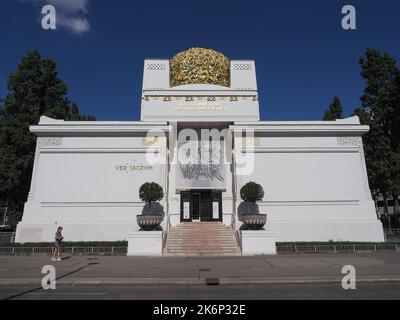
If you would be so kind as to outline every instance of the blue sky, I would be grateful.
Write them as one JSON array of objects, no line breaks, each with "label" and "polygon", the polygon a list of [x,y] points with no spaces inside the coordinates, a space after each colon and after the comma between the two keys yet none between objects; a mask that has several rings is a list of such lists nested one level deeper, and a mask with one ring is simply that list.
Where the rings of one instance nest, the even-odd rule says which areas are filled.
[{"label": "blue sky", "polygon": [[[388,52],[398,60],[400,56],[400,0],[349,0],[345,1],[331,0],[281,0],[277,1],[263,0],[200,0],[137,1],[125,0],[0,0],[0,99],[6,95],[5,83],[10,73],[15,70],[20,59],[27,51],[38,49],[44,57],[53,58],[57,63],[60,76],[69,86],[69,98],[78,103],[81,112],[95,115],[98,120],[139,120],[141,89],[144,58],[170,58],[176,53],[192,47],[204,47],[218,50],[232,59],[255,59],[256,63],[262,120],[318,120],[335,95],[340,96],[347,116],[358,106],[363,87],[358,60],[369,46]],[[41,6],[46,3],[54,3],[62,25],[55,31],[46,31],[41,28]],[[357,31],[344,31],[341,27],[341,8],[347,4],[355,5],[357,12]]]}]

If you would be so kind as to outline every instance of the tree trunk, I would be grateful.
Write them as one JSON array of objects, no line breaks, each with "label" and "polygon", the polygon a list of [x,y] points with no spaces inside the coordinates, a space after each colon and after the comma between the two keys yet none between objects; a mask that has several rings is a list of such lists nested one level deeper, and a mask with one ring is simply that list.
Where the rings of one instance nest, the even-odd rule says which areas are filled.
[{"label": "tree trunk", "polygon": [[382,222],[378,204],[378,195],[374,192],[372,196],[374,202],[376,215],[378,219]]},{"label": "tree trunk", "polygon": [[398,201],[399,195],[394,194],[393,197],[394,214],[394,217],[397,225],[399,225],[400,221],[400,220],[399,213],[400,215],[399,208],[399,199]]},{"label": "tree trunk", "polygon": [[387,218],[389,230],[391,231],[391,221],[389,212],[388,207],[388,203],[387,194],[385,193],[383,194],[384,206],[384,212]]}]

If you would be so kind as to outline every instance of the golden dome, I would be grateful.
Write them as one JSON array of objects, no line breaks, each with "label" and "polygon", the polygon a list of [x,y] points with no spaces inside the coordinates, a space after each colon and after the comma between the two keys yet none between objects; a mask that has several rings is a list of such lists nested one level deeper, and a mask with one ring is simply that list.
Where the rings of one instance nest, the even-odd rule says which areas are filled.
[{"label": "golden dome", "polygon": [[230,60],[221,53],[210,49],[198,48],[193,48],[176,54],[170,61],[170,77],[171,87],[190,84],[213,84],[228,87],[230,86]]}]

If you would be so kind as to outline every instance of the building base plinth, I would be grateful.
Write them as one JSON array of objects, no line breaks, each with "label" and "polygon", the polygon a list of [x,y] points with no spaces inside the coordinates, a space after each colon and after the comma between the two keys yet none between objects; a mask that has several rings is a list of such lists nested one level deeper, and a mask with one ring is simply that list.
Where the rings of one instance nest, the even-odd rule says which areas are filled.
[{"label": "building base plinth", "polygon": [[162,256],[163,238],[163,231],[140,231],[138,232],[133,232],[128,235],[128,251],[127,256]]},{"label": "building base plinth", "polygon": [[242,255],[277,255],[276,246],[276,238],[274,233],[267,231],[262,230],[256,231],[244,231],[244,229],[241,233],[241,239]]}]

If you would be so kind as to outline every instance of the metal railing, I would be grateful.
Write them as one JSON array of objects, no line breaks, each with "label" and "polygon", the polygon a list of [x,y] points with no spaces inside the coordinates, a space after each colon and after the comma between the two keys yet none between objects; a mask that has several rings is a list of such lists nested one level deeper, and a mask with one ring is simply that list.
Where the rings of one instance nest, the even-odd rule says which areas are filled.
[{"label": "metal railing", "polygon": [[[127,247],[115,246],[110,247],[66,247],[62,248],[62,252],[66,254],[83,255],[125,255],[127,252]],[[54,247],[0,247],[0,255],[27,255],[52,254],[54,251]]]},{"label": "metal railing", "polygon": [[[303,244],[291,243],[283,244],[277,243],[277,253],[319,253],[328,252],[332,253],[339,252],[366,252],[393,251],[400,252],[400,229],[385,229],[386,243],[367,243],[353,244],[349,243],[317,244]],[[14,241],[15,233],[0,233],[0,243],[11,243],[4,247],[0,247],[0,255],[29,255],[52,254],[55,247],[30,247],[13,246],[12,243]],[[63,248],[63,253],[78,255],[125,255],[127,252],[127,246],[87,246],[79,247],[67,246]],[[236,220],[234,216],[231,224],[236,236],[236,240],[240,247],[240,233],[236,229]],[[164,232],[163,247],[165,247],[165,242],[168,234],[171,227],[170,216],[168,216],[167,221],[166,231]]]},{"label": "metal railing", "polygon": [[167,218],[166,225],[166,229],[163,233],[163,241],[162,239],[163,243],[162,245],[163,251],[166,246],[167,238],[171,228],[171,224],[170,217],[172,216],[168,215]]},{"label": "metal railing", "polygon": [[231,226],[233,230],[235,236],[236,242],[237,245],[240,250],[242,249],[241,240],[241,235],[239,230],[237,230],[237,223],[236,218],[234,213],[232,216]]},{"label": "metal railing", "polygon": [[[281,244],[277,243],[277,252],[282,254],[287,253],[320,253],[327,252],[331,253],[338,252],[369,252],[392,251],[400,252],[400,244],[392,244],[388,243],[376,244],[331,244],[333,245],[325,244],[316,245],[298,244]],[[123,246],[101,247],[93,247],[63,247],[62,252],[66,254],[79,255],[125,255],[127,252],[127,247]],[[53,253],[54,249],[53,247],[0,247],[0,255],[48,255]]]},{"label": "metal railing", "polygon": [[341,252],[370,252],[389,251],[387,250],[400,252],[400,244],[383,243],[379,244],[372,244],[331,244],[333,245],[325,244],[316,245],[298,244],[291,244],[283,245],[277,244],[277,253],[302,253]]}]

